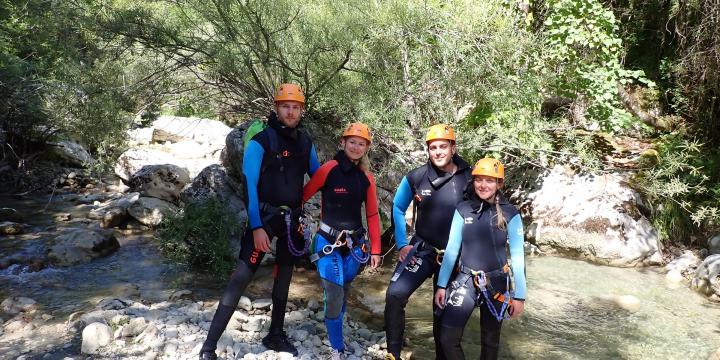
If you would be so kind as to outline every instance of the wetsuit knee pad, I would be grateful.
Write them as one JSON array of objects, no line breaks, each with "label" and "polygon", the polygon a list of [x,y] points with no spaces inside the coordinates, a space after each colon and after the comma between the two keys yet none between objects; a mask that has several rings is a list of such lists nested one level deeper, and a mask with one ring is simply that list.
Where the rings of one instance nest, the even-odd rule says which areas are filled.
[{"label": "wetsuit knee pad", "polygon": [[463,334],[464,329],[461,327],[452,327],[442,326],[439,333],[441,346],[445,357],[449,359],[464,359],[464,355],[461,346],[461,342]]},{"label": "wetsuit knee pad", "polygon": [[408,302],[409,294],[398,287],[391,283],[389,287],[386,292],[386,306],[399,306],[404,307]]},{"label": "wetsuit knee pad", "polygon": [[323,286],[325,290],[325,317],[328,319],[339,318],[343,310],[345,299],[345,295],[346,293],[344,287],[329,281],[322,279]]},{"label": "wetsuit knee pad", "polygon": [[240,263],[236,269],[232,274],[226,289],[221,299],[221,304],[235,308],[237,305],[245,289],[251,280],[254,273],[243,260]]}]

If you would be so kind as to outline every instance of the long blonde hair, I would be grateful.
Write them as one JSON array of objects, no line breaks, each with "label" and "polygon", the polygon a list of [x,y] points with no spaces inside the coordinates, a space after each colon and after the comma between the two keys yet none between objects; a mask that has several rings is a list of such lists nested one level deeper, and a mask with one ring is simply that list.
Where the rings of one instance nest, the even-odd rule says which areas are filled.
[{"label": "long blonde hair", "polygon": [[496,191],[495,200],[496,212],[497,224],[497,228],[504,231],[507,231],[507,221],[505,218],[504,214],[500,205],[500,200],[499,189],[497,193]]}]

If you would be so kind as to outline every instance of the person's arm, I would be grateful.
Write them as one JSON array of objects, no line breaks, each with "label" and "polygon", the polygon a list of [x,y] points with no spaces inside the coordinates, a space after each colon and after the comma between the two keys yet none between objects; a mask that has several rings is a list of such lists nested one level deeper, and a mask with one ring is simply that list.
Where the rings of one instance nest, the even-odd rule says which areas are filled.
[{"label": "person's arm", "polygon": [[380,220],[377,199],[377,195],[375,179],[371,173],[367,171],[366,175],[370,183],[366,192],[365,208],[368,230],[371,246],[371,255],[381,255],[380,228]]},{"label": "person's arm", "polygon": [[458,211],[456,210],[453,217],[450,230],[448,242],[446,247],[438,277],[437,286],[443,289],[447,287],[454,266],[459,255],[462,242],[462,232],[464,224],[464,220]]},{"label": "person's arm", "polygon": [[406,175],[402,180],[396,191],[393,201],[393,217],[394,233],[396,244],[396,248],[399,250],[408,245],[406,230],[405,214],[413,198],[413,192]]},{"label": "person's arm", "polygon": [[320,165],[317,154],[316,149],[314,144],[312,144],[310,152],[309,161],[308,171],[308,175],[312,177],[318,169]]},{"label": "person's arm", "polygon": [[507,228],[510,254],[511,258],[511,263],[513,271],[515,284],[515,292],[514,299],[519,300],[525,300],[526,292],[526,279],[525,272],[524,249],[524,235],[523,226],[520,214],[516,214],[510,221]]},{"label": "person's arm", "polygon": [[243,156],[243,160],[242,171],[246,181],[248,216],[251,231],[263,227],[260,215],[259,204],[257,189],[264,152],[264,149],[260,143],[251,139],[246,147]]},{"label": "person's arm", "polygon": [[304,186],[303,191],[303,202],[307,202],[317,191],[324,187],[327,177],[331,170],[338,164],[336,160],[332,160],[322,165],[317,171],[315,171],[309,182]]}]

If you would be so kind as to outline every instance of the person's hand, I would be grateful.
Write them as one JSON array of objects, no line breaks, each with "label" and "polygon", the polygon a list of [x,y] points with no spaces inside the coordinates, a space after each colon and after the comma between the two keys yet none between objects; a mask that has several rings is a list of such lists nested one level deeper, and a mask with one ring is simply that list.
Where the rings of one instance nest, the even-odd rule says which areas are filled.
[{"label": "person's hand", "polygon": [[445,301],[446,289],[440,288],[436,291],[434,299],[436,306],[437,306],[442,309],[444,308],[446,304]]},{"label": "person's hand", "polygon": [[379,267],[381,265],[382,259],[381,255],[371,255],[371,269],[375,269]]},{"label": "person's hand", "polygon": [[253,237],[254,245],[255,249],[265,253],[270,253],[270,240],[268,236],[266,231],[262,228],[257,229],[253,230]]},{"label": "person's hand", "polygon": [[524,300],[513,300],[511,305],[510,308],[510,319],[514,319],[518,317],[523,313],[524,309]]},{"label": "person's hand", "polygon": [[[403,262],[410,251],[412,250],[413,246],[411,245],[406,245],[400,249],[398,256],[399,262]],[[414,259],[410,259],[410,264],[414,264],[416,259],[412,258]]]}]

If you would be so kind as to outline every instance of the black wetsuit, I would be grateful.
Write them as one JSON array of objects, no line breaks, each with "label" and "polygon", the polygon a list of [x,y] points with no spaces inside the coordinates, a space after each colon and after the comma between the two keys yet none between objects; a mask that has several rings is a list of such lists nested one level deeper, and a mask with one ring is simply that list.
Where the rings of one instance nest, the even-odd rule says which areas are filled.
[{"label": "black wetsuit", "polygon": [[[286,127],[281,124],[273,112],[268,119],[268,125],[272,130],[266,129],[255,135],[245,148],[243,159],[243,174],[246,180],[246,189],[249,223],[243,238],[239,265],[232,275],[211,323],[207,338],[200,353],[215,351],[218,340],[225,329],[244,291],[261,262],[265,253],[254,248],[253,230],[263,227],[271,241],[276,236],[276,253],[275,276],[272,293],[273,308],[270,329],[270,334],[283,334],[285,310],[287,303],[288,293],[294,265],[298,257],[292,255],[288,248],[288,234],[284,214],[280,209],[286,207],[291,213],[290,238],[296,248],[304,249],[304,240],[301,234],[297,232],[299,214],[302,203],[302,192],[305,174],[313,174],[319,166],[315,149],[307,134],[297,129]],[[271,145],[271,136],[268,131],[276,131],[275,139],[277,143],[274,152]]]},{"label": "black wetsuit", "polygon": [[[398,359],[402,347],[405,325],[405,307],[410,296],[427,278],[434,276],[435,285],[440,265],[437,261],[440,257],[435,249],[444,250],[446,246],[453,213],[457,204],[462,201],[465,188],[472,177],[469,165],[460,156],[454,155],[453,160],[457,167],[455,174],[448,174],[438,170],[430,162],[408,173],[401,182],[395,194],[393,202],[393,219],[398,250],[407,245],[404,215],[411,201],[417,201],[415,233],[410,242],[416,249],[415,264],[403,263],[398,264],[386,293],[385,322],[388,351]],[[433,333],[435,337],[437,358],[443,359],[439,341],[439,317],[433,316]]]},{"label": "black wetsuit", "polygon": [[[504,312],[509,304],[510,294],[516,300],[525,300],[526,283],[524,266],[523,229],[521,217],[517,209],[501,196],[498,203],[507,224],[505,229],[497,228],[497,206],[481,200],[473,193],[468,200],[459,204],[454,214],[446,252],[436,284],[440,288],[446,288],[446,304],[442,314],[440,338],[444,354],[449,359],[465,359],[461,344],[463,330],[475,307],[480,307],[481,343],[481,360],[497,359],[499,352],[500,331]],[[511,282],[507,254],[508,247],[511,256],[515,288],[514,294],[507,291]],[[485,272],[485,276],[477,275],[479,271]],[[495,298],[500,293],[503,298]],[[459,267],[460,272],[453,271]]]}]

